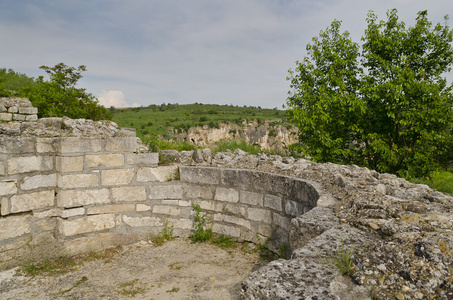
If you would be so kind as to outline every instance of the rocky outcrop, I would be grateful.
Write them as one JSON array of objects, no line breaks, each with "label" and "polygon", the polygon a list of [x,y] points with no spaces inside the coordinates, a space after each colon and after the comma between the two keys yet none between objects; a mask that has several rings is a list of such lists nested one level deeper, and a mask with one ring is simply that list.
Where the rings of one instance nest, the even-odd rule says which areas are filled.
[{"label": "rocky outcrop", "polygon": [[298,142],[298,129],[294,126],[284,126],[271,121],[266,121],[262,124],[258,124],[257,121],[252,121],[248,122],[244,121],[242,125],[227,123],[222,123],[218,124],[218,128],[212,128],[207,125],[203,126],[197,126],[189,128],[186,132],[176,134],[178,139],[188,141],[198,146],[206,147],[216,142],[226,140],[233,140],[246,141],[252,144],[258,145],[263,149],[269,149],[277,150],[281,152],[285,151],[288,146]]}]

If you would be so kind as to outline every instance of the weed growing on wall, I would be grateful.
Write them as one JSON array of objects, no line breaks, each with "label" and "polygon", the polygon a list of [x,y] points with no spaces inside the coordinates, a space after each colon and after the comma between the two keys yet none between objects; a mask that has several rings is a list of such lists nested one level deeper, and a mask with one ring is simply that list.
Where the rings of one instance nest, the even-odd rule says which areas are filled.
[{"label": "weed growing on wall", "polygon": [[332,266],[337,268],[341,275],[349,275],[351,276],[354,272],[354,267],[353,263],[354,259],[354,255],[353,248],[347,249],[345,248],[343,239],[335,252],[331,254],[329,258],[323,260],[326,265]]},{"label": "weed growing on wall", "polygon": [[164,226],[161,231],[156,234],[151,234],[149,238],[150,240],[154,245],[159,246],[164,245],[165,241],[169,241],[174,240],[173,231],[173,224],[171,224],[166,218],[164,225]]},{"label": "weed growing on wall", "polygon": [[194,203],[192,206],[193,210],[195,213],[195,215],[193,223],[193,227],[194,231],[191,237],[191,239],[193,243],[200,242],[206,242],[211,240],[212,238],[212,228],[207,228],[206,221],[206,219],[202,214],[200,205],[198,203]]}]

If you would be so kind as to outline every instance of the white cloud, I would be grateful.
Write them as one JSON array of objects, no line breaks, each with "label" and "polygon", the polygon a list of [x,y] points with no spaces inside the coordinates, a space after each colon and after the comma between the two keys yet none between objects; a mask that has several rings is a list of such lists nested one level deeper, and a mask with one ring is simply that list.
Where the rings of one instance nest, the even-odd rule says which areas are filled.
[{"label": "white cloud", "polygon": [[125,100],[125,96],[123,92],[121,91],[115,91],[111,90],[107,91],[103,90],[98,98],[100,104],[107,108],[113,106],[117,108],[120,107],[130,107],[130,106]]}]

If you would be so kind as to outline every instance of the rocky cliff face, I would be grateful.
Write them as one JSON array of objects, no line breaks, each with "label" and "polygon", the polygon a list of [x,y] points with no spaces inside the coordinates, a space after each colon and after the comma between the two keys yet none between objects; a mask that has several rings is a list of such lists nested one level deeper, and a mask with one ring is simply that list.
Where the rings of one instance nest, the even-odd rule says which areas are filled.
[{"label": "rocky cliff face", "polygon": [[181,133],[176,133],[178,139],[188,141],[198,146],[208,146],[218,141],[227,140],[243,140],[253,144],[259,145],[263,149],[283,151],[290,145],[298,142],[298,129],[293,126],[285,126],[267,121],[262,124],[258,124],[256,120],[249,122],[245,122],[240,126],[236,124],[226,123],[220,123],[218,128],[211,128],[207,125],[203,126],[190,127],[187,132]]}]

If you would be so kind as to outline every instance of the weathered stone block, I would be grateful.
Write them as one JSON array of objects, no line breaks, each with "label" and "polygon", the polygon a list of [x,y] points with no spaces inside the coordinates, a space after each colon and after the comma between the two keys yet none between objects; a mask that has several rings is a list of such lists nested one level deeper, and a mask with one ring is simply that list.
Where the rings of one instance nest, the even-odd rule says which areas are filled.
[{"label": "weathered stone block", "polygon": [[116,213],[123,212],[128,212],[135,211],[135,205],[133,204],[114,204],[112,205],[99,206],[91,207],[87,208],[87,213],[88,215],[99,214]]},{"label": "weathered stone block", "polygon": [[264,206],[275,210],[280,212],[281,210],[282,212],[282,201],[281,197],[268,194],[266,194],[264,198]]},{"label": "weathered stone block", "polygon": [[199,204],[201,209],[204,210],[208,210],[220,212],[223,210],[223,204],[215,201],[200,201]]},{"label": "weathered stone block", "polygon": [[224,209],[224,212],[227,213],[244,216],[246,215],[246,207],[238,204],[227,204]]},{"label": "weathered stone block", "polygon": [[145,186],[124,186],[126,187],[113,188],[112,190],[112,194],[114,201],[118,202],[139,201],[143,201],[147,200],[146,190]]},{"label": "weathered stone block", "polygon": [[56,170],[60,172],[79,172],[83,171],[84,167],[84,165],[83,156],[57,156],[56,159]]},{"label": "weathered stone block", "polygon": [[20,186],[21,190],[30,190],[47,187],[56,187],[57,185],[57,176],[54,172],[53,174],[45,175],[38,175],[24,178]]},{"label": "weathered stone block", "polygon": [[115,227],[115,214],[102,214],[98,215],[83,217],[73,220],[67,220],[59,219],[58,224],[58,229],[60,233],[65,236],[71,236],[86,233],[98,231]]},{"label": "weathered stone block", "polygon": [[18,114],[13,114],[12,119],[14,121],[25,121],[26,119],[26,115]]},{"label": "weathered stone block", "polygon": [[291,228],[291,218],[286,217],[282,216],[279,214],[274,212],[273,214],[273,218],[274,224],[275,224],[289,232]]},{"label": "weathered stone block", "polygon": [[0,203],[1,209],[0,214],[4,216],[9,214],[9,202],[7,197],[2,197],[0,200],[1,201]]},{"label": "weathered stone block", "polygon": [[91,187],[97,187],[99,184],[99,176],[96,174],[72,174],[68,175],[62,175],[58,176],[58,187],[59,187],[63,189],[82,188]]},{"label": "weathered stone block", "polygon": [[0,121],[12,121],[12,114],[10,113],[0,113]]},{"label": "weathered stone block", "polygon": [[285,207],[285,213],[290,216],[295,217],[302,216],[300,215],[304,214],[304,206],[298,202],[290,200],[286,200]]},{"label": "weathered stone block", "polygon": [[36,141],[36,151],[39,153],[55,153],[56,151],[55,139],[53,138],[37,138]]},{"label": "weathered stone block", "polygon": [[192,229],[192,221],[188,219],[180,218],[182,219],[173,220],[173,219],[169,221],[171,225],[173,225],[174,228],[185,229],[183,230],[188,230]]},{"label": "weathered stone block", "polygon": [[180,208],[178,207],[170,206],[158,205],[154,205],[152,211],[153,213],[169,215],[176,216],[180,214],[181,212]]},{"label": "weathered stone block", "polygon": [[214,233],[221,234],[232,237],[240,237],[240,233],[241,233],[240,229],[234,226],[229,226],[221,224],[215,223],[212,229]]},{"label": "weathered stone block", "polygon": [[239,200],[239,196],[238,191],[232,188],[217,188],[215,194],[214,199],[220,201],[224,201],[233,203],[237,203]]},{"label": "weathered stone block", "polygon": [[138,169],[137,174],[137,181],[140,182],[166,182],[172,180],[174,176],[178,169],[178,166],[162,166],[160,167],[155,168],[147,167],[142,167]]},{"label": "weathered stone block", "polygon": [[259,173],[252,170],[238,169],[223,169],[222,172],[222,184],[232,186],[244,186],[251,187],[253,182],[259,178]]},{"label": "weathered stone block", "polygon": [[36,115],[26,115],[25,117],[25,121],[32,122],[36,121],[38,120],[38,116]]},{"label": "weathered stone block", "polygon": [[94,153],[102,151],[102,139],[98,138],[91,138],[69,137],[60,138],[57,142],[57,149],[60,153],[64,154],[73,153]]},{"label": "weathered stone block", "polygon": [[13,157],[7,160],[8,174],[14,174],[30,172],[37,171],[49,171],[53,169],[53,158],[49,156],[28,156],[24,157]]},{"label": "weathered stone block", "polygon": [[35,107],[29,106],[31,107],[19,107],[19,113],[22,114],[31,115],[36,114],[38,113],[38,109],[39,108]]},{"label": "weathered stone block", "polygon": [[105,151],[110,152],[135,152],[136,150],[137,145],[137,141],[135,137],[126,137],[122,138],[117,137],[113,138],[106,138],[104,139],[105,145],[104,147]]},{"label": "weathered stone block", "polygon": [[262,194],[246,191],[240,191],[240,202],[245,204],[257,206],[263,206],[263,196]]},{"label": "weathered stone block", "polygon": [[36,138],[28,137],[30,138],[24,137],[13,137],[4,136],[0,137],[0,153],[20,154],[25,153],[33,153],[35,149],[34,150],[35,142]]},{"label": "weathered stone block", "polygon": [[151,185],[153,186],[149,186],[149,199],[155,200],[160,199],[182,199],[183,195],[183,186],[181,185]]},{"label": "weathered stone block", "polygon": [[126,185],[131,183],[134,176],[134,169],[130,168],[126,168],[128,169],[120,169],[102,170],[101,173],[101,184],[104,185]]},{"label": "weathered stone block", "polygon": [[154,227],[163,226],[163,224],[159,217],[130,217],[126,215],[123,215],[123,222],[132,227]]},{"label": "weathered stone block", "polygon": [[196,167],[180,166],[180,180],[183,182],[193,183],[200,184],[220,184],[221,173],[220,169],[216,168],[202,167]]},{"label": "weathered stone block", "polygon": [[58,207],[70,207],[87,205],[94,204],[104,204],[110,202],[110,195],[109,190],[104,188],[104,189],[79,190],[63,190],[58,193],[57,198],[57,203]]},{"label": "weathered stone block", "polygon": [[10,180],[4,180],[0,181],[0,196],[13,195],[17,193],[17,180],[13,179],[8,179]]},{"label": "weathered stone block", "polygon": [[3,161],[2,161],[0,157],[0,176],[4,175],[6,174],[5,169],[5,165]]},{"label": "weathered stone block", "polygon": [[127,164],[133,165],[137,165],[141,167],[157,167],[159,160],[159,154],[157,153],[128,153],[127,156]]},{"label": "weathered stone block", "polygon": [[31,232],[30,216],[12,216],[7,218],[0,218],[0,240],[3,240],[20,236],[24,234],[27,234]]},{"label": "weathered stone block", "polygon": [[248,208],[247,210],[248,218],[255,221],[258,221],[266,223],[272,223],[272,216],[270,211],[264,209],[254,208]]},{"label": "weathered stone block", "polygon": [[67,209],[62,210],[61,213],[61,217],[63,218],[67,218],[77,216],[86,214],[85,213],[85,209],[82,207],[79,208]]},{"label": "weathered stone block", "polygon": [[246,229],[251,229],[251,225],[250,221],[240,218],[233,216],[221,214],[215,214],[214,217],[214,221],[221,222],[226,222],[238,225],[244,227],[248,228]]},{"label": "weathered stone block", "polygon": [[213,199],[213,193],[210,186],[206,186],[188,185],[189,186],[185,186],[185,197],[191,199]]},{"label": "weathered stone block", "polygon": [[92,167],[90,168],[102,166],[109,167],[117,167],[124,166],[124,162],[125,162],[123,154],[116,153],[114,154],[100,154],[86,155],[86,160],[88,167]]},{"label": "weathered stone block", "polygon": [[136,211],[141,212],[145,211],[149,211],[151,210],[151,206],[144,204],[137,204],[136,207]]},{"label": "weathered stone block", "polygon": [[49,190],[45,191],[37,192],[27,194],[15,195],[10,198],[11,203],[11,213],[21,212],[44,208],[46,207],[53,206],[55,202],[54,190]]}]

